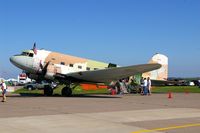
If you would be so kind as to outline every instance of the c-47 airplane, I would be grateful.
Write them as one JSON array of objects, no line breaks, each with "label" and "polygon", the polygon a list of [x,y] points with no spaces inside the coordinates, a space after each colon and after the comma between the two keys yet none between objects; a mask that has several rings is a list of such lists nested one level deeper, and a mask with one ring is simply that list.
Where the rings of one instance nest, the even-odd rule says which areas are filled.
[{"label": "c-47 airplane", "polygon": [[[20,54],[10,57],[10,61],[16,66],[26,72],[29,78],[37,80],[45,80],[43,79],[54,81],[56,80],[67,85],[62,90],[62,96],[72,96],[72,91],[71,84],[90,83],[108,83],[112,81],[117,80],[131,76],[136,74],[143,73],[154,70],[158,69],[162,66],[157,63],[144,64],[122,67],[109,63],[105,63],[87,59],[77,57],[50,51],[44,50],[43,49],[39,50],[36,49],[36,44],[34,44],[33,49],[28,50],[24,51]],[[44,90],[44,95],[52,95],[54,90],[50,87],[46,87]]]}]

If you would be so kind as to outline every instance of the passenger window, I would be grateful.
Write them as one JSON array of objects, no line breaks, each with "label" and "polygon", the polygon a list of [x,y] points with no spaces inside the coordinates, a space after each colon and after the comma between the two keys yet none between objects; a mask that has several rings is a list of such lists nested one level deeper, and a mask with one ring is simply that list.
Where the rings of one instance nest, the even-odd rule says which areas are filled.
[{"label": "passenger window", "polygon": [[98,68],[94,68],[94,70],[98,70]]},{"label": "passenger window", "polygon": [[82,66],[78,66],[79,69],[82,69]]},{"label": "passenger window", "polygon": [[73,64],[69,64],[70,67],[73,67]]},{"label": "passenger window", "polygon": [[85,68],[89,71],[90,69],[90,67]]},{"label": "passenger window", "polygon": [[59,64],[64,65],[65,65],[65,62],[62,62]]}]

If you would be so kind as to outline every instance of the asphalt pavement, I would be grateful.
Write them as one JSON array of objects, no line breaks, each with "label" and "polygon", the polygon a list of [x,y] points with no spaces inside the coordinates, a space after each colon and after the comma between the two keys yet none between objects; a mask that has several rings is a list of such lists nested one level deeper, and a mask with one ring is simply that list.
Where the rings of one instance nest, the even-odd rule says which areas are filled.
[{"label": "asphalt pavement", "polygon": [[53,133],[57,132],[62,133],[101,133],[105,132],[112,133],[137,133],[156,132],[179,133],[200,133],[200,94],[184,93],[176,93],[172,94],[172,98],[168,99],[168,94],[154,94],[150,96],[132,95],[134,94],[122,95],[118,96],[118,95],[113,96],[109,95],[78,95],[71,97],[51,96],[53,97],[35,96],[31,96],[10,95],[7,99],[7,103],[0,103],[0,123],[1,132],[6,133],[17,133],[34,132]]}]

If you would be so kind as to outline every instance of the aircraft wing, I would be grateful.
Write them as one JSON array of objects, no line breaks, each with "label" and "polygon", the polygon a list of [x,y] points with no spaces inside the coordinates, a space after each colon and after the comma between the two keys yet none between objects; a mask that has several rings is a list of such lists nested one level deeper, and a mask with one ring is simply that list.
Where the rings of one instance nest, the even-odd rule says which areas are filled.
[{"label": "aircraft wing", "polygon": [[88,71],[84,71],[72,73],[66,74],[67,75],[61,74],[57,74],[68,80],[83,82],[87,82],[102,83],[110,82],[114,80],[118,80],[124,78],[128,78],[126,77],[132,76],[136,74],[142,73],[150,71],[157,69],[158,69],[162,66],[161,65],[156,63],[154,64],[146,64],[138,65],[123,67],[110,68],[98,70]]}]

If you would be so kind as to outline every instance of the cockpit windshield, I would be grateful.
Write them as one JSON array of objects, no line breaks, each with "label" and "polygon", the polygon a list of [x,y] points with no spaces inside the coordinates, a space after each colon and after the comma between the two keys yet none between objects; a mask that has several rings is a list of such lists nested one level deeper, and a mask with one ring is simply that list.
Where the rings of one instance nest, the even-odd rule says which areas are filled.
[{"label": "cockpit windshield", "polygon": [[29,52],[22,52],[21,55],[31,57],[33,57],[34,54]]}]

